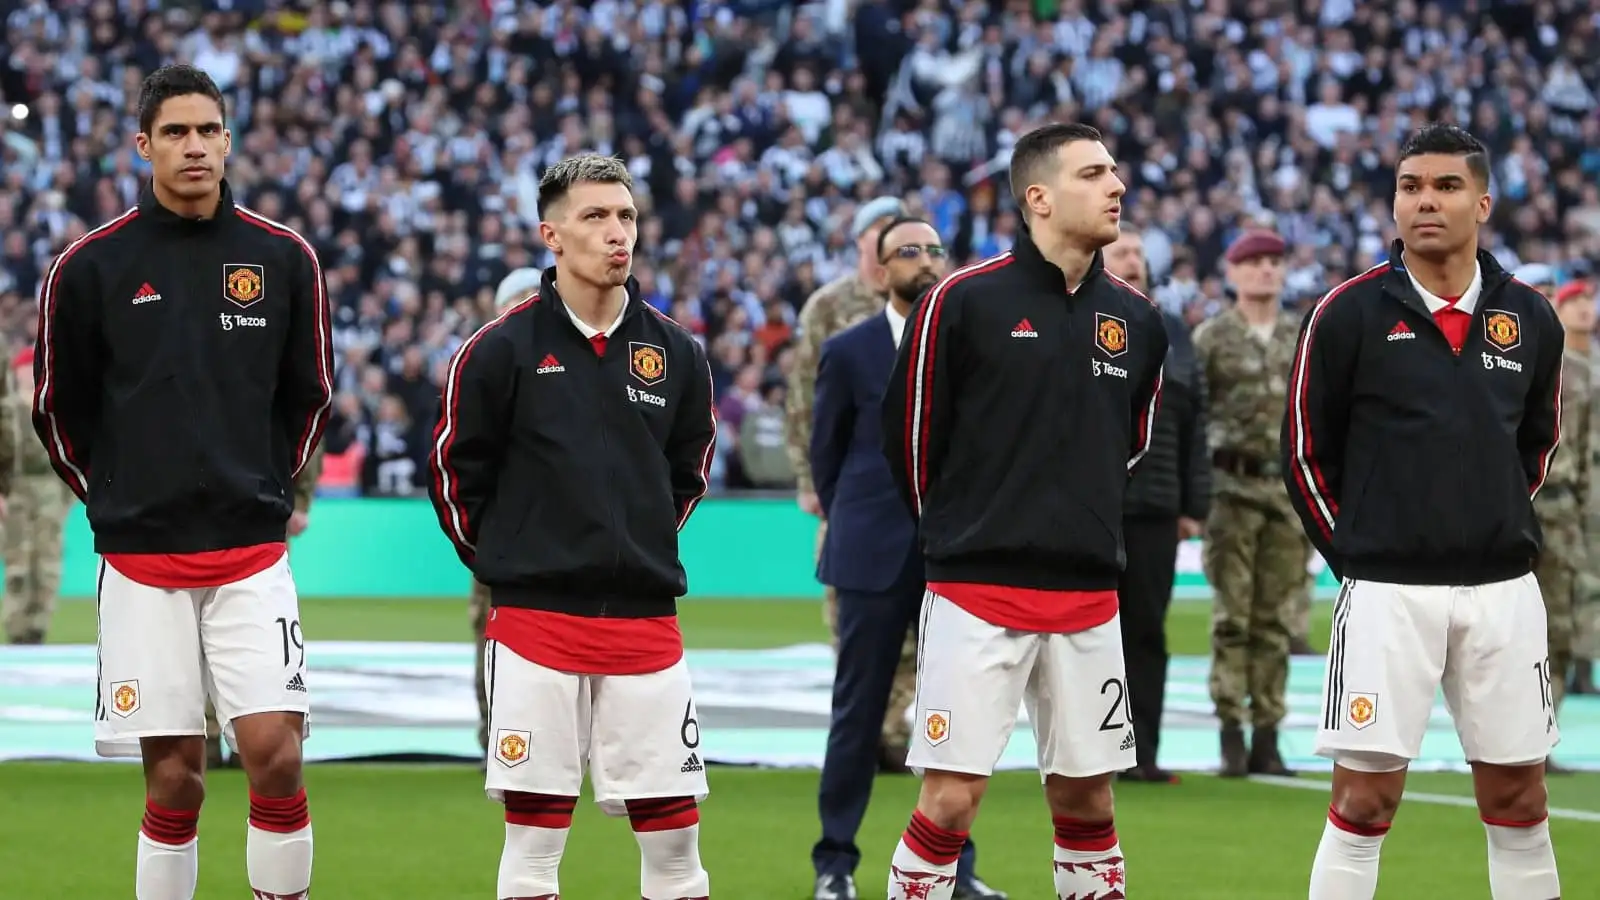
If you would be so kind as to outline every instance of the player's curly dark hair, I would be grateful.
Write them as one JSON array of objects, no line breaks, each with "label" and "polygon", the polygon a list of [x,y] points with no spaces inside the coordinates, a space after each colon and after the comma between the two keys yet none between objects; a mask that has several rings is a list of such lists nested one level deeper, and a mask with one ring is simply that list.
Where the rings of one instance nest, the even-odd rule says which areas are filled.
[{"label": "player's curly dark hair", "polygon": [[1457,125],[1437,122],[1425,125],[1412,134],[1402,146],[1399,156],[1400,161],[1420,155],[1442,155],[1463,157],[1469,170],[1480,186],[1486,189],[1490,181],[1490,160],[1487,148],[1469,132]]},{"label": "player's curly dark hair", "polygon": [[215,101],[226,118],[226,107],[224,97],[213,79],[204,71],[188,64],[175,64],[158,68],[145,78],[141,88],[138,113],[141,133],[149,134],[162,105],[168,99],[190,95],[202,95]]}]

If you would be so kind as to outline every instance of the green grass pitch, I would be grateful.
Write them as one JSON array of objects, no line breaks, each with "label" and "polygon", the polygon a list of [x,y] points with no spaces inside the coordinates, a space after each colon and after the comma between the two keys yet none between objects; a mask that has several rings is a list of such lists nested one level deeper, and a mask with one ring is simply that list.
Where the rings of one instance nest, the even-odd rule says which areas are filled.
[{"label": "green grass pitch", "polygon": [[[472,767],[326,764],[311,767],[306,775],[317,834],[315,896],[327,900],[374,900],[396,896],[470,900],[492,899],[502,828],[497,808],[483,798],[481,774]],[[1152,900],[1290,900],[1305,896],[1308,871],[1328,800],[1324,792],[1190,775],[1179,787],[1121,786],[1117,792],[1119,833],[1129,860],[1130,896]],[[0,764],[0,900],[131,896],[134,840],[143,801],[137,766],[109,764]],[[801,900],[810,894],[809,849],[816,836],[816,772],[715,768],[703,814],[703,855],[721,900]],[[1438,796],[1470,797],[1471,784],[1465,776],[1417,775],[1408,787],[1435,798],[1406,804],[1386,845],[1379,897],[1386,900],[1487,899],[1483,830],[1472,810],[1438,803]],[[1036,775],[1008,773],[995,778],[976,829],[983,876],[1019,900],[1050,898],[1050,830]],[[306,601],[302,610],[308,637],[326,640],[443,640],[468,637],[464,601]],[[826,640],[815,602],[690,601],[682,606],[685,637],[693,647],[748,648]],[[586,803],[580,809],[562,871],[562,896],[579,900],[622,900],[638,896],[636,852],[625,822],[607,819]],[[201,826],[201,898],[242,897],[248,893],[243,874],[244,781],[237,771],[213,773]],[[888,857],[916,797],[915,778],[881,777],[860,839],[866,856],[857,877],[865,898],[882,898]],[[1599,822],[1565,818],[1552,820],[1567,898],[1600,896]],[[1174,653],[1206,653],[1208,606],[1180,602],[1169,621]],[[1576,775],[1551,781],[1552,806],[1600,814],[1600,775]],[[53,640],[75,643],[93,641],[93,604],[64,603]]]}]

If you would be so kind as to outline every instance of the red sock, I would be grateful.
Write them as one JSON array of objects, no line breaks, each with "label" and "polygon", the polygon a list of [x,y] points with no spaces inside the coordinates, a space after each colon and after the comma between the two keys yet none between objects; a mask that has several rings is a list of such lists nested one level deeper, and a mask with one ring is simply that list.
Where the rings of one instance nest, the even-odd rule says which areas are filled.
[{"label": "red sock", "polygon": [[570,828],[576,804],[577,797],[537,794],[509,791],[504,793],[505,821],[509,824],[535,828],[560,830]]},{"label": "red sock", "polygon": [[170,846],[181,846],[196,838],[199,810],[176,810],[163,807],[147,799],[146,808],[141,825],[141,832],[153,842]]},{"label": "red sock", "polygon": [[1093,822],[1066,817],[1056,816],[1053,820],[1056,845],[1062,849],[1079,853],[1103,853],[1112,849],[1118,842],[1113,821]]},{"label": "red sock", "polygon": [[661,832],[686,828],[699,824],[698,804],[693,798],[678,797],[626,800],[626,806],[633,831],[637,833]]},{"label": "red sock", "polygon": [[903,840],[907,848],[920,858],[935,865],[950,865],[956,862],[969,836],[969,832],[947,830],[937,825],[919,811],[914,811],[903,835]]},{"label": "red sock", "polygon": [[262,797],[253,791],[249,792],[249,825],[262,831],[287,834],[299,831],[309,826],[310,822],[306,792],[302,787],[294,796],[283,798]]}]

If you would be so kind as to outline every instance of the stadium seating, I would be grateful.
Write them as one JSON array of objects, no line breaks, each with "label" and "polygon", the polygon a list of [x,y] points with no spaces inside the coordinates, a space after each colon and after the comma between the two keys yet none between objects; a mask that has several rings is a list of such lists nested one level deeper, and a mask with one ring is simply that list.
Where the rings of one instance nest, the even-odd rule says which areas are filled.
[{"label": "stadium seating", "polygon": [[[1249,222],[1274,224],[1293,243],[1288,302],[1301,303],[1373,261],[1392,236],[1388,205],[1395,148],[1408,130],[1431,117],[1470,125],[1494,151],[1498,210],[1484,238],[1503,263],[1547,262],[1571,278],[1600,257],[1600,59],[1587,48],[1600,36],[1600,14],[1591,3],[1435,3],[1008,2],[596,2],[447,4],[232,2],[232,12],[195,12],[196,4],[68,2],[2,2],[7,48],[0,61],[0,317],[13,346],[32,341],[35,290],[47,264],[68,241],[134,202],[142,169],[131,148],[139,77],[161,63],[188,60],[210,71],[228,95],[235,141],[229,179],[242,200],[302,231],[320,249],[337,304],[340,398],[329,434],[329,491],[418,492],[423,476],[383,477],[386,463],[420,464],[435,411],[437,378],[453,349],[488,315],[495,282],[512,267],[549,262],[534,230],[537,177],[561,155],[589,148],[625,157],[647,204],[637,272],[653,303],[696,331],[711,350],[721,412],[738,418],[782,395],[738,386],[782,382],[798,308],[812,287],[852,268],[852,249],[842,235],[858,200],[886,192],[906,197],[935,220],[960,259],[1004,250],[1016,225],[1003,179],[1012,141],[1042,119],[1087,119],[1108,134],[1130,188],[1126,225],[1144,233],[1159,299],[1197,321],[1225,302],[1216,262],[1232,233]],[[719,488],[745,487],[735,429],[726,429],[713,471]],[[1318,11],[1298,20],[1288,7]]]}]

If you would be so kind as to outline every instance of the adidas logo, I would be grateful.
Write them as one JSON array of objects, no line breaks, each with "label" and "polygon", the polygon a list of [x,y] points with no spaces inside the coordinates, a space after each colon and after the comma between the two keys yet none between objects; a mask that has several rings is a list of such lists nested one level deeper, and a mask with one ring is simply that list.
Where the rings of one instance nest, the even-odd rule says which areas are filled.
[{"label": "adidas logo", "polygon": [[307,690],[302,675],[296,672],[286,684],[285,690],[305,693]]},{"label": "adidas logo", "polygon": [[691,753],[679,770],[683,773],[702,772],[704,768],[696,753]]},{"label": "adidas logo", "polygon": [[1040,336],[1027,318],[1023,318],[1014,328],[1011,332],[1011,336],[1015,338],[1036,338]]},{"label": "adidas logo", "polygon": [[135,305],[159,301],[163,299],[161,294],[156,291],[148,282],[142,284],[140,288],[131,302]]},{"label": "adidas logo", "polygon": [[1135,736],[1131,730],[1125,735],[1118,749],[1124,752],[1133,749],[1136,743]]},{"label": "adidas logo", "polygon": [[1416,338],[1415,334],[1404,321],[1397,323],[1394,327],[1388,334],[1386,340],[1390,341],[1411,340]]},{"label": "adidas logo", "polygon": [[564,372],[565,368],[557,359],[553,354],[547,354],[541,362],[536,371],[539,374],[544,374]]}]

